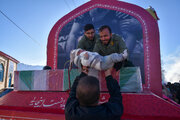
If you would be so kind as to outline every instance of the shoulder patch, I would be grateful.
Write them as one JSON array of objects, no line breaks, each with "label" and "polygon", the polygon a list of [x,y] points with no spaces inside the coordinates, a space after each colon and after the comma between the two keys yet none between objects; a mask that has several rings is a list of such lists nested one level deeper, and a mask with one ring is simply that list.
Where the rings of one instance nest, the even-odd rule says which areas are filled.
[{"label": "shoulder patch", "polygon": [[113,47],[114,43],[112,40],[110,43]]}]

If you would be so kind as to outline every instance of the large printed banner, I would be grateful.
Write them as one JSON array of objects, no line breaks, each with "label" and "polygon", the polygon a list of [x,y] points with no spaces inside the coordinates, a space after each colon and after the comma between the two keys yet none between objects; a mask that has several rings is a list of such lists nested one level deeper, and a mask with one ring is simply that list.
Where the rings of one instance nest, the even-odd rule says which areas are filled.
[{"label": "large printed banner", "polygon": [[98,34],[98,29],[103,25],[108,25],[112,29],[112,33],[120,35],[124,40],[128,49],[129,53],[129,61],[131,61],[134,65],[135,66],[139,66],[141,69],[142,73],[142,77],[144,80],[144,59],[143,38],[143,33],[142,28],[140,23],[137,19],[132,16],[118,11],[105,9],[103,8],[95,8],[75,18],[64,26],[60,32],[59,34],[58,43],[58,56],[57,60],[58,60],[57,68],[59,69],[63,69],[68,67],[69,66],[65,64],[69,61],[70,57],[69,55],[71,50],[76,49],[78,44],[78,42],[84,33],[83,27],[87,24],[93,24],[95,28],[96,33]]},{"label": "large printed banner", "polygon": [[68,68],[69,60],[69,55],[70,51],[77,48],[78,42],[84,33],[83,29],[84,25],[89,24],[93,24],[95,28],[96,33],[98,34],[98,29],[103,25],[107,25],[111,27],[112,33],[120,35],[124,40],[128,49],[129,53],[129,61],[131,61],[135,67],[139,67],[140,69],[143,86],[144,90],[150,90],[160,95],[161,93],[161,76],[160,55],[159,36],[159,32],[157,22],[148,11],[138,6],[131,4],[115,0],[92,0],[77,8],[60,19],[53,27],[50,33],[48,38],[47,53],[47,65],[51,66],[54,69],[63,69]]}]

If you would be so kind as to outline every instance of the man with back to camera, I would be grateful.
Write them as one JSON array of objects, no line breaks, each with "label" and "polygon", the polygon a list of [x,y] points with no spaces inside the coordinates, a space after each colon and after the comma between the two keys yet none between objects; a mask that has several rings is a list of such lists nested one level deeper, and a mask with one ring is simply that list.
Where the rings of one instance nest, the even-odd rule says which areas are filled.
[{"label": "man with back to camera", "polygon": [[93,51],[93,49],[97,39],[98,39],[98,35],[96,34],[95,33],[94,26],[91,24],[86,24],[84,27],[84,34],[82,38],[80,40],[78,44],[78,48],[85,49],[83,50],[89,51]]},{"label": "man with back to camera", "polygon": [[91,76],[87,76],[88,72],[88,68],[86,66],[82,66],[82,71],[80,75],[76,77],[70,92],[69,97],[65,106],[65,116],[66,120],[119,120],[123,113],[122,96],[121,97],[120,87],[117,81],[111,76],[112,68],[109,69],[105,71],[106,83],[110,96],[109,101],[105,103],[101,104],[98,104],[100,95],[99,80],[95,77]]},{"label": "man with back to camera", "polygon": [[[113,53],[120,53],[118,54],[125,52],[127,52],[127,49],[125,42],[123,41],[121,37],[115,34],[112,34],[111,29],[109,26],[105,25],[104,25],[99,28],[99,33],[100,39],[98,39],[95,45],[93,50],[94,52],[98,52],[100,55],[104,56],[109,55]],[[122,62],[119,62],[114,65],[116,69],[116,70],[120,69],[120,68],[122,64]],[[125,53],[127,54],[129,53]]]}]

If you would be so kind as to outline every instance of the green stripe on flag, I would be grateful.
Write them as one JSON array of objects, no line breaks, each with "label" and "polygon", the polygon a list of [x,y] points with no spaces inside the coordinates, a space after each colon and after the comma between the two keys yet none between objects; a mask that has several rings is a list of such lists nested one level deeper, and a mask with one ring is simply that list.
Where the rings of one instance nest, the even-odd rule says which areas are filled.
[{"label": "green stripe on flag", "polygon": [[19,76],[22,82],[23,81],[25,84],[30,90],[34,88],[32,88],[33,82],[33,71],[21,71],[19,74]]},{"label": "green stripe on flag", "polygon": [[121,68],[120,71],[120,87],[123,87],[126,83],[127,81],[128,83],[128,79],[129,81],[131,77],[136,73],[137,69],[136,67],[123,67],[125,68]]},{"label": "green stripe on flag", "polygon": [[[63,79],[64,83],[63,86],[64,84],[64,90],[68,90],[69,88],[69,84],[68,73],[68,69],[64,69],[64,81]],[[70,77],[71,87],[75,79],[80,73],[78,70],[79,69],[72,69],[70,73]]]}]

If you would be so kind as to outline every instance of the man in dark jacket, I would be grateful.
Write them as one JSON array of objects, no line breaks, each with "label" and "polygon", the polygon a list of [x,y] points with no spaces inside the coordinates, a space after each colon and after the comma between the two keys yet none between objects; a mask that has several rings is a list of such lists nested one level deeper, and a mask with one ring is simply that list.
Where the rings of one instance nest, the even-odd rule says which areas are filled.
[{"label": "man in dark jacket", "polygon": [[122,98],[120,90],[120,87],[118,83],[111,75],[112,69],[108,69],[105,73],[107,87],[109,91],[110,97],[108,103],[98,104],[99,100],[100,92],[99,86],[99,82],[97,78],[90,76],[86,76],[88,71],[82,68],[82,71],[86,71],[80,74],[80,76],[76,77],[69,95],[69,97],[65,106],[65,114],[66,120],[119,120],[122,115],[123,111]]}]

